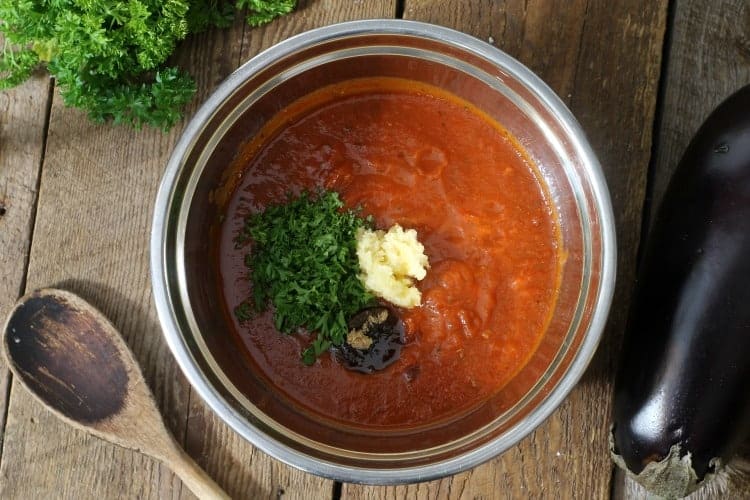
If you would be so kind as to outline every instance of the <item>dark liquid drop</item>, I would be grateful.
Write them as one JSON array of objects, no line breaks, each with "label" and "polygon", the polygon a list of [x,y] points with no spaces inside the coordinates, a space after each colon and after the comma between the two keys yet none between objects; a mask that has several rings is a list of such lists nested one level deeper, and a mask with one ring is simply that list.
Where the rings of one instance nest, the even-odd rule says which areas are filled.
[{"label": "dark liquid drop", "polygon": [[[399,317],[388,308],[384,307],[371,307],[363,310],[354,315],[348,322],[349,331],[360,330],[372,340],[372,344],[366,349],[357,349],[346,343],[331,349],[336,360],[346,368],[364,373],[370,373],[383,369],[398,359],[404,342],[404,326]],[[375,321],[385,314],[385,319],[381,321]]]}]

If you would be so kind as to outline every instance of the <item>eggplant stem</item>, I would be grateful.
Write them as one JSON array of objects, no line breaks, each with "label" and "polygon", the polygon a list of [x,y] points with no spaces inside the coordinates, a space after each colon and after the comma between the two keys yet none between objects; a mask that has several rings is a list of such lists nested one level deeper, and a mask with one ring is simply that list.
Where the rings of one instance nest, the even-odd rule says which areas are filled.
[{"label": "eggplant stem", "polygon": [[623,457],[616,453],[614,435],[610,431],[610,453],[613,460],[620,468],[627,472],[627,475],[641,485],[650,493],[664,499],[679,499],[688,495],[710,480],[721,470],[723,465],[720,458],[713,458],[710,462],[712,472],[707,473],[703,479],[699,479],[692,465],[691,453],[689,451],[682,456],[680,443],[673,444],[666,458],[659,461],[649,462],[640,473],[635,473],[628,468]]}]

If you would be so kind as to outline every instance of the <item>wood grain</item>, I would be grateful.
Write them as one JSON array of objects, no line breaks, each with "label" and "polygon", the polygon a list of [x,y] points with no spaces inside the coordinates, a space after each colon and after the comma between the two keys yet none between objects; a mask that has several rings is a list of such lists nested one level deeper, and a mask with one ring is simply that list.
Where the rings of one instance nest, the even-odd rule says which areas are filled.
[{"label": "wood grain", "polygon": [[[148,266],[148,241],[153,202],[160,177],[180,130],[180,126],[167,135],[155,130],[134,131],[109,125],[94,126],[82,112],[64,107],[58,95],[54,95],[32,247],[28,267],[28,289],[54,285],[74,291],[102,310],[123,334],[139,362],[168,426],[180,442],[184,438],[189,390],[163,340],[152,303]],[[0,498],[177,498],[183,486],[167,468],[137,453],[113,446],[70,429],[52,417],[18,385],[12,386],[3,460],[0,469]],[[191,109],[213,86],[237,66],[244,23],[239,22],[226,31],[207,33],[188,42],[182,49],[182,63],[195,71],[201,91]]]},{"label": "wood grain", "polygon": [[[723,100],[739,88],[750,83],[750,4],[745,0],[721,0],[709,3],[696,0],[680,0],[675,2],[671,30],[671,44],[667,55],[666,84],[660,111],[656,150],[652,166],[652,175],[649,187],[649,203],[652,212],[658,207],[670,178],[690,140],[708,114]],[[750,498],[750,450],[734,463],[734,469],[713,484],[708,484],[688,497],[692,500],[703,500],[723,498]],[[615,481],[614,497],[618,499],[647,498],[646,491],[618,470]]]},{"label": "wood grain", "polygon": [[[0,319],[5,317],[18,297],[22,294],[37,198],[37,184],[44,152],[45,122],[50,99],[50,79],[44,75],[36,75],[21,86],[0,93]],[[4,364],[4,359],[0,358],[0,450],[2,450],[3,436],[10,379],[9,373]]]},{"label": "wood grain", "polygon": [[652,184],[649,189],[651,206],[655,209],[660,202],[670,177],[692,137],[709,113],[723,100],[741,87],[750,83],[750,4],[745,0],[719,0],[708,4],[694,0],[679,0],[675,4],[667,69],[665,74],[666,86],[660,111],[660,126],[654,162]]},{"label": "wood grain", "polygon": [[385,489],[344,484],[343,498],[608,498],[610,491],[611,465],[607,449],[607,438],[614,354],[619,344],[633,276],[645,190],[663,40],[666,23],[666,2],[543,1],[465,2],[454,0],[441,2],[439,7],[429,0],[406,0],[404,17],[446,25],[474,35],[503,49],[538,73],[571,107],[586,131],[601,161],[612,193],[619,241],[618,285],[609,324],[598,353],[582,381],[562,406],[540,427],[518,445],[494,460],[465,473],[434,482]]}]

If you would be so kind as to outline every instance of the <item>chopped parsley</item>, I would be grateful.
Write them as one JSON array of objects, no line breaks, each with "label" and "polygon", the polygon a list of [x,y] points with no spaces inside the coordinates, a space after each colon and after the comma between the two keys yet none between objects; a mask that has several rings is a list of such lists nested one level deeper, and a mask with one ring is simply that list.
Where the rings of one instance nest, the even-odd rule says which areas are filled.
[{"label": "chopped parsley", "polygon": [[[280,332],[293,333],[301,327],[316,333],[316,338],[302,354],[303,361],[309,365],[332,345],[342,345],[347,333],[347,319],[372,302],[374,298],[364,287],[360,279],[355,236],[358,229],[370,225],[370,220],[360,217],[357,211],[345,209],[337,193],[329,191],[321,191],[315,194],[305,192],[295,199],[289,198],[286,203],[270,206],[265,211],[248,216],[238,239],[239,243],[252,242],[251,252],[244,258],[252,280],[254,309],[259,312],[273,304],[275,326]],[[234,312],[241,322],[250,317],[250,307],[244,302]]]}]

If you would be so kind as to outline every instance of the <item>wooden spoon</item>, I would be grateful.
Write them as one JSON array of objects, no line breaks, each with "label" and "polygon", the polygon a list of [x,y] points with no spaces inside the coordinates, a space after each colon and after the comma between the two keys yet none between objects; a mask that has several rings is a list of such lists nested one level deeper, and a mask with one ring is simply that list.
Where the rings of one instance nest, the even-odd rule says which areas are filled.
[{"label": "wooden spoon", "polygon": [[83,299],[69,292],[52,289],[42,289],[22,297],[11,312],[3,332],[5,353],[11,370],[20,382],[53,413],[72,426],[115,444],[141,452],[159,460],[169,467],[199,499],[229,499],[228,495],[182,450],[167,430],[135,360],[115,327],[97,310]]}]

